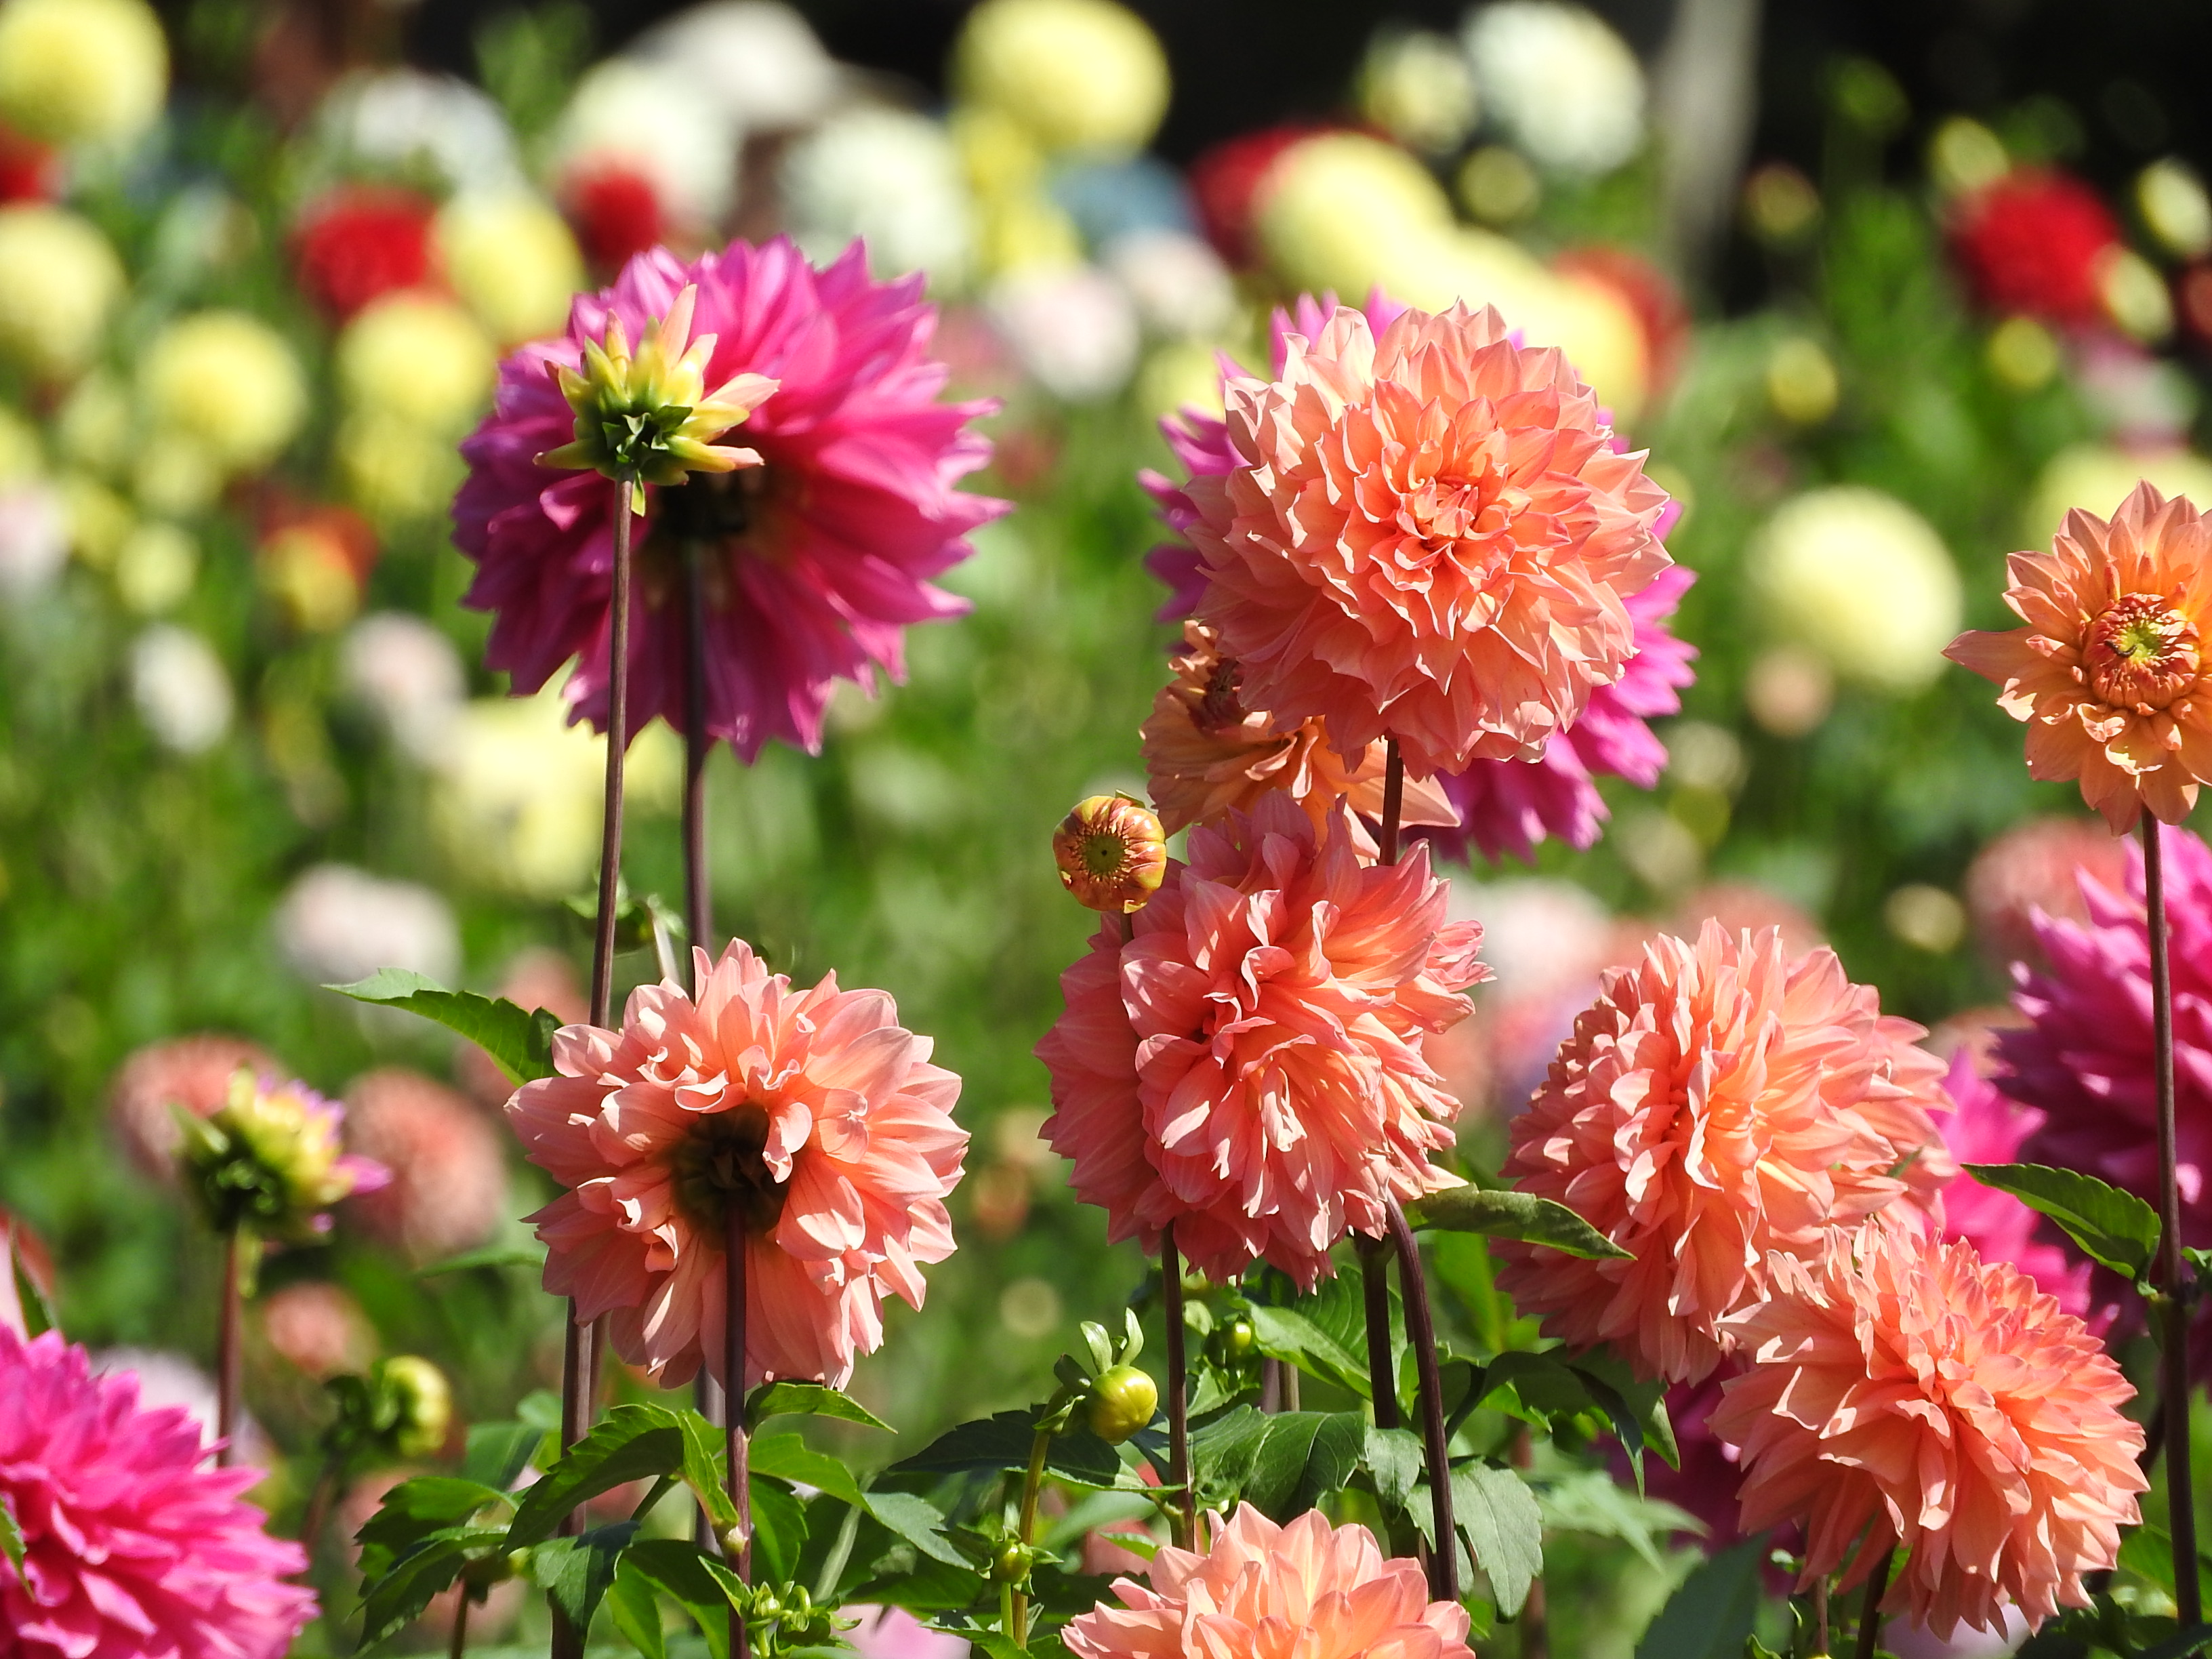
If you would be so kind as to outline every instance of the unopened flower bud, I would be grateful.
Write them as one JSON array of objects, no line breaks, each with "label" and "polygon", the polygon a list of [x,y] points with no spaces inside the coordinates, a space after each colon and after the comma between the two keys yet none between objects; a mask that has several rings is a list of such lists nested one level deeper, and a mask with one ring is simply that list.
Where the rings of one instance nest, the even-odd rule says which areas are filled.
[{"label": "unopened flower bud", "polygon": [[204,1120],[179,1109],[175,1115],[183,1136],[182,1160],[213,1226],[222,1232],[246,1225],[267,1237],[310,1238],[329,1228],[328,1208],[350,1194],[374,1190],[389,1182],[390,1173],[380,1164],[342,1153],[338,1137],[343,1109],[297,1082],[266,1083],[249,1069],[239,1070],[222,1108]]},{"label": "unopened flower bud", "polygon": [[1092,1431],[1110,1444],[1119,1444],[1150,1424],[1158,1407],[1158,1388],[1152,1378],[1141,1370],[1122,1364],[1102,1372],[1092,1385],[1085,1408],[1086,1420]]},{"label": "unopened flower bud", "polygon": [[994,1557],[990,1576],[996,1583],[1018,1583],[1027,1577],[1034,1562],[1034,1551],[1016,1539],[1009,1538],[1002,1542]]},{"label": "unopened flower bud", "polygon": [[1161,885],[1166,869],[1165,833],[1157,815],[1131,797],[1118,794],[1093,796],[1079,802],[1054,833],[1054,853],[1064,887],[1086,907],[1100,911],[1132,912],[1145,905]]},{"label": "unopened flower bud", "polygon": [[405,1354],[380,1361],[375,1370],[385,1410],[390,1413],[389,1440],[393,1454],[404,1462],[428,1456],[444,1445],[452,1423],[453,1404],[450,1385],[441,1370],[428,1359]]}]

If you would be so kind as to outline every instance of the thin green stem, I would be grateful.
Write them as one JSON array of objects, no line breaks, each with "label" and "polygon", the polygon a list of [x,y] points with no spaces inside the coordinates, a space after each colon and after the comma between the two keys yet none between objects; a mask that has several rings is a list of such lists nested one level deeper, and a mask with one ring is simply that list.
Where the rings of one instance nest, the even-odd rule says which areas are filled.
[{"label": "thin green stem", "polygon": [[1170,1438],[1170,1484],[1179,1489],[1173,1532],[1177,1547],[1194,1550],[1196,1532],[1195,1493],[1193,1490],[1188,1444],[1186,1339],[1181,1258],[1176,1243],[1172,1220],[1163,1230],[1161,1261],[1168,1380],[1167,1413]]},{"label": "thin green stem", "polygon": [[2152,1003],[2160,1236],[2155,1269],[2161,1328],[2161,1404],[2166,1446],[2169,1533],[2172,1546],[2178,1619],[2185,1630],[2203,1621],[2189,1427],[2191,1389],[2186,1343],[2190,1286],[2182,1248],[2178,1162],[2171,981],[2160,828],[2158,820],[2147,811],[2141,820]]},{"label": "thin green stem", "polygon": [[[1051,1430],[1041,1426],[1035,1433],[1024,1486],[1018,1526],[1018,1540],[1025,1553],[1033,1543],[1036,1516],[1052,1437]],[[1025,1645],[1028,1638],[1029,1607],[1027,1596],[1018,1586],[1012,1589],[1008,1632],[1018,1645]]]}]

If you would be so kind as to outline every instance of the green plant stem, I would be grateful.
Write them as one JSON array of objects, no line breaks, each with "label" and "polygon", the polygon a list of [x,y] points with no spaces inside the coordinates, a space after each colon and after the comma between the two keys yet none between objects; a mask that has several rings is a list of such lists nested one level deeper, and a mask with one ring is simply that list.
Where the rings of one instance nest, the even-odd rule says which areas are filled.
[{"label": "green plant stem", "polygon": [[2161,1322],[2161,1398],[2166,1449],[2169,1533],[2172,1553],[2178,1619],[2185,1630],[2203,1621],[2189,1430],[2191,1389],[2186,1345],[2190,1287],[2182,1249],[2167,916],[2165,901],[2160,825],[2147,811],[2141,820],[2152,1005],[2160,1235],[2154,1273],[2160,1295],[2155,1305]]},{"label": "green plant stem", "polygon": [[1387,1241],[1355,1234],[1353,1242],[1360,1262],[1364,1311],[1375,1426],[1385,1430],[1401,1426],[1390,1329],[1387,1264],[1390,1246]]},{"label": "green plant stem", "polygon": [[[726,1322],[724,1354],[724,1379],[726,1451],[728,1492],[738,1517],[739,1548],[732,1566],[741,1580],[750,1583],[752,1552],[749,1473],[749,1443],[744,1411],[748,1285],[745,1269],[747,1241],[743,1211],[735,1201],[730,1201],[726,1212]],[[746,1659],[750,1644],[743,1612],[733,1607],[730,1615],[730,1659]]]},{"label": "green plant stem", "polygon": [[1436,1546],[1430,1566],[1434,1597],[1445,1601],[1458,1601],[1457,1549],[1449,1447],[1432,1317],[1419,1247],[1398,1201],[1394,1195],[1386,1200],[1391,1237],[1397,1255],[1408,1340],[1415,1356],[1425,1456],[1428,1470]]},{"label": "green plant stem", "polygon": [[[1051,1430],[1041,1426],[1034,1436],[1029,1464],[1025,1474],[1018,1526],[1018,1540],[1025,1551],[1033,1543],[1036,1516],[1052,1437]],[[1026,1645],[1028,1636],[1029,1607],[1027,1595],[1018,1587],[1013,1588],[1009,1609],[1008,1633],[1018,1645]]]},{"label": "green plant stem", "polygon": [[1856,1659],[1874,1659],[1877,1650],[1881,1624],[1880,1604],[1887,1586],[1895,1552],[1893,1545],[1876,1564],[1867,1582],[1860,1614],[1856,1648]]},{"label": "green plant stem", "polygon": [[1816,1580],[1812,1590],[1812,1609],[1814,1622],[1814,1654],[1824,1657],[1830,1653],[1831,1640],[1830,1626],[1830,1583],[1826,1575],[1823,1574]]},{"label": "green plant stem", "polygon": [[234,1224],[224,1233],[220,1285],[216,1350],[216,1434],[219,1443],[216,1456],[217,1467],[229,1467],[236,1462],[236,1429],[242,1382],[242,1228]]},{"label": "green plant stem", "polygon": [[1193,1490],[1188,1444],[1186,1339],[1181,1258],[1176,1243],[1172,1220],[1162,1230],[1161,1265],[1168,1380],[1166,1410],[1170,1439],[1170,1483],[1180,1489],[1172,1530],[1177,1547],[1194,1550],[1196,1532],[1195,1493]]},{"label": "green plant stem", "polygon": [[[705,603],[702,563],[706,550],[696,538],[688,538],[683,546],[685,650],[684,719],[686,762],[682,809],[682,822],[685,883],[685,923],[690,946],[714,954],[715,943],[713,933],[711,877],[707,860],[705,770],[711,745],[706,729],[706,671]],[[726,1425],[725,1391],[703,1365],[694,1381],[695,1407],[710,1423]],[[695,1540],[702,1549],[714,1547],[711,1523],[702,1510],[695,1520]],[[690,987],[695,999],[700,990],[695,969]]]}]

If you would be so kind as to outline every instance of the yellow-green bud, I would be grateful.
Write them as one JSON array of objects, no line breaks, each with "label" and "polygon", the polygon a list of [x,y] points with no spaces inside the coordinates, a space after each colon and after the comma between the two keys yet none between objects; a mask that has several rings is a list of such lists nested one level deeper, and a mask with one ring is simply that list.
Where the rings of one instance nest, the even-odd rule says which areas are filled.
[{"label": "yellow-green bud", "polygon": [[444,1445],[452,1424],[453,1405],[450,1386],[442,1371],[429,1360],[417,1356],[404,1355],[385,1359],[377,1368],[379,1383],[392,1412],[391,1445],[397,1457],[410,1461],[432,1455]]},{"label": "yellow-green bud", "polygon": [[328,1207],[354,1192],[382,1185],[390,1177],[380,1164],[342,1152],[339,1136],[343,1109],[295,1081],[265,1085],[250,1068],[241,1068],[234,1078],[227,1103],[208,1119],[178,1109],[183,1159],[211,1223],[219,1231],[247,1226],[264,1236],[305,1239],[328,1229]]},{"label": "yellow-green bud", "polygon": [[1150,1424],[1158,1407],[1158,1386],[1146,1372],[1123,1364],[1109,1368],[1100,1375],[1092,1384],[1085,1408],[1086,1421],[1093,1431],[1109,1444],[1119,1444]]}]

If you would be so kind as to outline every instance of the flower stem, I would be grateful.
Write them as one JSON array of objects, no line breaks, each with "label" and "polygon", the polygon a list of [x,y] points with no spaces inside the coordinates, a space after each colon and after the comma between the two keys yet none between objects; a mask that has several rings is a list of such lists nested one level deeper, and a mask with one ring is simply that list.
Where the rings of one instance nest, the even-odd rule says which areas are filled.
[{"label": "flower stem", "polygon": [[[1025,1550],[1032,1544],[1039,1498],[1053,1433],[1049,1429],[1040,1427],[1035,1433],[1024,1482],[1018,1520],[1018,1540]],[[1029,1619],[1028,1598],[1018,1587],[1014,1587],[1006,1609],[1008,1633],[1016,1644],[1026,1646]]]},{"label": "flower stem", "polygon": [[471,1598],[465,1583],[457,1599],[453,1618],[449,1649],[449,1659],[461,1659],[466,1651],[469,1614]]},{"label": "flower stem", "polygon": [[1859,1620],[1856,1649],[1856,1659],[1874,1659],[1877,1650],[1881,1624],[1880,1603],[1887,1587],[1895,1552],[1893,1546],[1883,1553],[1867,1581]]},{"label": "flower stem", "polygon": [[1436,1547],[1430,1567],[1435,1598],[1455,1603],[1458,1599],[1457,1550],[1449,1450],[1433,1321],[1418,1244],[1395,1196],[1386,1199],[1390,1235],[1397,1254],[1408,1340],[1415,1357],[1425,1453],[1429,1475]]},{"label": "flower stem", "polygon": [[684,546],[685,647],[684,704],[686,759],[682,811],[686,900],[685,920],[692,946],[714,955],[716,942],[713,933],[711,879],[706,856],[705,769],[711,745],[706,728],[706,608],[702,548],[696,540],[687,540]]},{"label": "flower stem", "polygon": [[2154,1279],[2161,1293],[2155,1304],[2161,1320],[2161,1390],[2166,1450],[2169,1532],[2172,1551],[2178,1617],[2184,1630],[2202,1622],[2189,1426],[2190,1384],[2187,1344],[2189,1287],[2182,1251],[2178,1164],[2171,978],[2160,823],[2147,811],[2141,821],[2151,983],[2160,1234]]},{"label": "flower stem", "polygon": [[1379,863],[1386,866],[1394,865],[1398,860],[1405,776],[1404,764],[1397,739],[1394,737],[1388,740],[1383,805],[1378,843],[1380,849]]},{"label": "flower stem", "polygon": [[1371,1395],[1376,1427],[1387,1430],[1401,1426],[1402,1419],[1399,1406],[1390,1326],[1386,1261],[1390,1246],[1386,1240],[1354,1234],[1354,1243],[1360,1262]]},{"label": "flower stem", "polygon": [[300,1539],[312,1571],[331,1503],[336,1495],[343,1461],[338,1454],[333,1453],[325,1455],[311,1492],[304,1514]]},{"label": "flower stem", "polygon": [[[748,1307],[747,1241],[743,1211],[733,1201],[727,1206],[725,1232],[726,1268],[725,1345],[723,1356],[726,1447],[728,1492],[738,1515],[739,1547],[732,1565],[740,1579],[749,1583],[752,1557],[749,1471],[749,1443],[744,1424],[746,1331]],[[743,1612],[732,1608],[729,1650],[731,1659],[747,1659],[748,1638]]]},{"label": "flower stem", "polygon": [[1172,1532],[1178,1548],[1195,1549],[1195,1495],[1192,1486],[1188,1427],[1186,1346],[1182,1261],[1176,1243],[1172,1220],[1162,1230],[1161,1263],[1168,1381],[1166,1409],[1170,1438],[1170,1484],[1181,1489]]},{"label": "flower stem", "polygon": [[1830,1582],[1824,1572],[1815,1582],[1811,1593],[1813,1618],[1814,1629],[1813,1651],[1817,1659],[1826,1659],[1831,1651],[1830,1614]]},{"label": "flower stem", "polygon": [[229,1467],[236,1462],[236,1429],[242,1382],[242,1355],[241,1227],[234,1224],[224,1234],[216,1347],[216,1461],[218,1467]]}]

